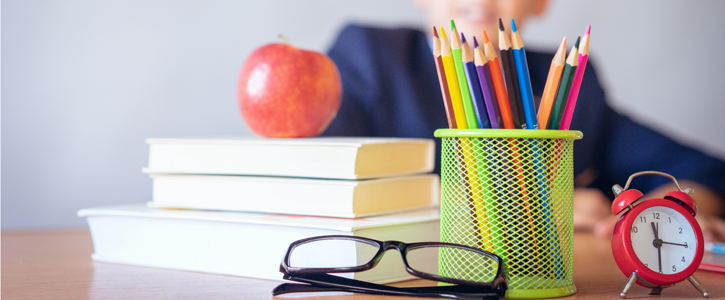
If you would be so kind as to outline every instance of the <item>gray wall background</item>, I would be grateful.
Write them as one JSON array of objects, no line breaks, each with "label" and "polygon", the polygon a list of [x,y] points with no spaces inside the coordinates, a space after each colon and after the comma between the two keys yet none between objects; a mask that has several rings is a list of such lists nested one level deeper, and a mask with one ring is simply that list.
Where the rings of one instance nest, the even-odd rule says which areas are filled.
[{"label": "gray wall background", "polygon": [[[384,26],[423,26],[425,16],[407,0],[224,1],[93,1],[75,0],[57,1],[2,1],[2,61],[1,178],[2,230],[24,230],[58,228],[83,228],[85,223],[74,214],[81,207],[151,200],[151,180],[139,170],[147,164],[146,137],[171,137],[251,134],[240,117],[236,102],[236,80],[242,61],[258,46],[275,41],[282,32],[298,47],[326,51],[344,24],[353,21]],[[725,48],[725,1],[598,1],[554,0],[546,17],[528,23],[523,39],[528,47],[555,49],[564,34],[572,40],[592,24],[591,60],[596,65],[613,107],[679,141],[725,159],[725,109],[723,75],[725,63],[720,50]]]}]

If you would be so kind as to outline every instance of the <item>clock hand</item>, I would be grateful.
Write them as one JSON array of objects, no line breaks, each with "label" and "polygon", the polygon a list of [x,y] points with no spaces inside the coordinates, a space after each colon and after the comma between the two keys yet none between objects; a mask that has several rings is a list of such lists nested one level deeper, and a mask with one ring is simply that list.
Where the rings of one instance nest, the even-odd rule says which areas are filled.
[{"label": "clock hand", "polygon": [[664,244],[668,244],[687,247],[689,246],[686,244],[680,244],[676,243],[664,242],[665,241],[661,242]]},{"label": "clock hand", "polygon": [[655,240],[653,242],[653,246],[657,248],[658,252],[658,258],[659,272],[662,273],[661,251],[661,247],[662,243],[658,236],[658,223],[656,226],[654,222],[650,222],[651,225],[655,236]]},{"label": "clock hand", "polygon": [[659,272],[662,273],[662,269],[661,254],[661,247],[656,248],[658,249],[658,258],[659,268]]}]

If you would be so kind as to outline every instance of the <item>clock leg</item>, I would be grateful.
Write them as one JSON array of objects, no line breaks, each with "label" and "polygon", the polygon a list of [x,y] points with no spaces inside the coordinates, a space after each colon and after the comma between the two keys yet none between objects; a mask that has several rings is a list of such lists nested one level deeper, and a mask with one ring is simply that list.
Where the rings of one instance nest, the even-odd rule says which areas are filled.
[{"label": "clock leg", "polygon": [[708,298],[710,294],[709,293],[708,291],[704,289],[704,288],[697,278],[693,275],[692,275],[688,277],[688,281],[702,294],[704,298]]},{"label": "clock leg", "polygon": [[661,295],[661,293],[663,289],[662,287],[656,287],[654,288],[650,291],[649,295]]},{"label": "clock leg", "polygon": [[620,294],[620,297],[624,299],[626,296],[628,292],[636,282],[637,281],[637,277],[636,273],[633,272],[631,276],[628,279],[626,283],[624,288]]}]

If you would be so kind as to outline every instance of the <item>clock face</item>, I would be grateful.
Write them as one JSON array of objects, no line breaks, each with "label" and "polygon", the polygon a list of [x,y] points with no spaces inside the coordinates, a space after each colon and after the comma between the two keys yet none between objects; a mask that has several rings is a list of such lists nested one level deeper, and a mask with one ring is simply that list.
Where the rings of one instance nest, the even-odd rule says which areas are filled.
[{"label": "clock face", "polygon": [[642,211],[635,218],[631,230],[631,245],[638,259],[648,268],[655,272],[663,274],[676,274],[686,269],[693,261],[697,251],[697,236],[692,226],[684,216],[674,209],[662,206],[653,206]]}]

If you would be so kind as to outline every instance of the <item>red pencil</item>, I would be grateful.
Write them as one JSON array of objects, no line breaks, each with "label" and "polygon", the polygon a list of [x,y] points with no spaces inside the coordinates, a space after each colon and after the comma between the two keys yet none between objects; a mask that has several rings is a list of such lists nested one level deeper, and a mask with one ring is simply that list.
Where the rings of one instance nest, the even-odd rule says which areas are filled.
[{"label": "red pencil", "polygon": [[433,52],[440,86],[444,102],[444,106],[448,122],[449,128],[456,129],[457,127],[453,108],[450,94],[441,56],[441,42],[438,36],[437,30],[433,26],[434,43]]}]

